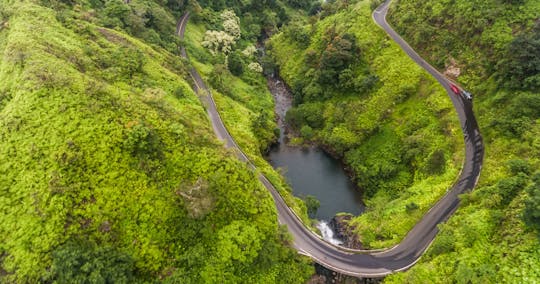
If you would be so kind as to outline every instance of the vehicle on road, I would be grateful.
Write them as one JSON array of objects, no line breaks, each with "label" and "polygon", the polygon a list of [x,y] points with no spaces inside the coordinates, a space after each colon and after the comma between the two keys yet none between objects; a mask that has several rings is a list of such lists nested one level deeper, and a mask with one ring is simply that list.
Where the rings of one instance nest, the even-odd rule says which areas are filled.
[{"label": "vehicle on road", "polygon": [[456,85],[452,84],[450,84],[450,87],[453,92],[457,95],[461,94],[460,93],[460,90],[459,89]]},{"label": "vehicle on road", "polygon": [[469,100],[473,100],[471,99],[473,98],[471,93],[464,90],[462,90],[461,93],[462,96]]},{"label": "vehicle on road", "polygon": [[[344,274],[356,277],[380,277],[408,269],[416,263],[430,245],[439,231],[438,225],[453,215],[460,203],[457,196],[471,190],[475,187],[482,167],[484,153],[484,149],[477,122],[472,109],[472,104],[463,104],[459,106],[455,104],[456,110],[460,107],[467,111],[457,111],[466,142],[463,170],[459,177],[459,181],[454,184],[450,190],[451,194],[446,194],[424,215],[399,244],[389,249],[375,250],[356,250],[330,245],[308,229],[293,211],[288,208],[286,203],[272,183],[262,174],[258,173],[258,178],[271,194],[274,200],[280,223],[286,225],[293,238],[292,246],[302,254],[308,256],[321,265]],[[238,156],[253,169],[256,168],[243,153],[223,124],[209,90],[205,85],[201,84],[200,88],[205,91],[210,102],[207,112],[216,135],[221,139],[227,141],[226,146],[234,149],[243,155]],[[391,1],[385,1],[373,14],[374,21],[389,34],[415,62],[422,62],[420,57],[393,30],[386,21],[387,12]],[[450,87],[456,96],[460,96],[460,89],[450,82],[433,68],[429,68],[425,70],[432,75],[446,88]],[[189,13],[185,13],[177,28],[177,34],[183,38]],[[191,67],[190,74],[197,81],[203,82],[196,69]],[[187,54],[182,46],[182,56],[187,60]],[[474,139],[469,138],[474,135]]]}]

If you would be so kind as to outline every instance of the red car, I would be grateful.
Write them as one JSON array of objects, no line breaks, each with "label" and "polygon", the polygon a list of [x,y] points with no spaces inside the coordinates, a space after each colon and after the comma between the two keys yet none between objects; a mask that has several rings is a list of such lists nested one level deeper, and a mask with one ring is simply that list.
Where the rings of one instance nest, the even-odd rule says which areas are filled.
[{"label": "red car", "polygon": [[459,88],[455,85],[454,84],[450,84],[450,87],[455,94],[459,95],[460,93],[460,92]]}]

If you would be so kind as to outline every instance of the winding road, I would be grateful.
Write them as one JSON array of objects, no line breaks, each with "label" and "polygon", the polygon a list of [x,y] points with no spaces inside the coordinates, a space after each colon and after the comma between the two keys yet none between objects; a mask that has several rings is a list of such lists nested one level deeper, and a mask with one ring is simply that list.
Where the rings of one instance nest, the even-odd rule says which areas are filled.
[{"label": "winding road", "polygon": [[[332,270],[348,275],[359,277],[381,277],[396,272],[406,270],[415,264],[433,241],[438,232],[437,225],[447,220],[456,210],[459,204],[458,195],[466,192],[474,188],[478,180],[483,162],[484,149],[482,140],[472,108],[472,102],[454,94],[450,88],[450,81],[424,60],[392,29],[386,21],[386,15],[390,4],[388,0],[373,12],[373,20],[418,64],[433,76],[446,90],[458,114],[464,135],[466,155],[461,173],[457,181],[453,186],[423,217],[406,236],[401,243],[392,248],[380,250],[356,250],[330,244],[308,229],[291,209],[286,204],[275,188],[264,175],[259,174],[258,178],[270,192],[277,208],[279,223],[286,225],[294,240],[293,245],[298,252],[311,258],[316,262]],[[218,138],[224,142],[227,148],[233,149],[237,154],[239,159],[247,163],[251,169],[256,169],[228,132],[221,119],[209,89],[205,84],[197,71],[191,67],[190,74],[194,81],[194,89],[200,96],[206,108],[214,130]],[[183,38],[190,13],[186,13],[180,20],[177,27],[177,35]],[[181,53],[183,57],[189,58],[183,47]]]}]

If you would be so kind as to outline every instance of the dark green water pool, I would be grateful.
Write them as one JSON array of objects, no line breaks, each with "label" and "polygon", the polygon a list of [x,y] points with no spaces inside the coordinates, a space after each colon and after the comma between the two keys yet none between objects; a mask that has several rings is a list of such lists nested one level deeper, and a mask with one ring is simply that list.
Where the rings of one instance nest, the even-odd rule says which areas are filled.
[{"label": "dark green water pool", "polygon": [[364,208],[359,190],[354,185],[347,175],[340,162],[318,148],[310,148],[294,147],[288,146],[285,142],[285,124],[284,119],[286,111],[291,107],[291,100],[288,91],[280,80],[270,78],[268,83],[276,101],[276,113],[278,114],[280,130],[282,134],[278,145],[272,148],[268,155],[268,159],[274,168],[283,168],[285,176],[292,187],[295,195],[301,197],[308,195],[315,196],[320,202],[320,206],[315,217],[316,219],[329,221],[335,214],[342,212],[350,213],[354,215],[358,215],[363,212]]}]

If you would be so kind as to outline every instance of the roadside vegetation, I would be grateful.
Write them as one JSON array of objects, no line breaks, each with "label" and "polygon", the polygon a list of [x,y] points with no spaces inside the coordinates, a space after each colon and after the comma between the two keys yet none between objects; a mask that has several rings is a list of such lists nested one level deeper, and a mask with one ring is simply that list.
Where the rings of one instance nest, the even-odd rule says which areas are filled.
[{"label": "roadside vegetation", "polygon": [[478,187],[470,194],[463,195],[460,208],[447,224],[441,226],[441,233],[421,261],[409,271],[388,277],[385,282],[394,283],[443,282],[471,283],[534,283],[540,281],[540,192],[539,188],[540,152],[540,26],[539,22],[540,6],[539,1],[420,1],[395,1],[389,14],[389,21],[412,46],[442,71],[459,70],[457,80],[475,95],[475,110],[486,145],[485,161]]},{"label": "roadside vegetation", "polygon": [[184,43],[190,57],[190,62],[197,70],[211,89],[213,97],[226,127],[240,147],[280,192],[289,205],[309,227],[312,221],[308,217],[308,208],[302,199],[294,196],[290,187],[284,177],[265,160],[264,156],[270,145],[277,140],[279,133],[276,122],[273,99],[268,89],[265,76],[272,73],[273,63],[257,46],[260,38],[274,33],[294,15],[306,12],[298,11],[292,12],[285,3],[273,2],[267,4],[267,9],[257,8],[259,3],[247,2],[241,5],[224,8],[220,5],[199,8],[198,12],[192,16],[192,20],[188,23]]},{"label": "roadside vegetation", "polygon": [[269,53],[274,59],[281,76],[289,85],[293,92],[295,106],[287,114],[287,121],[298,130],[304,140],[318,143],[337,157],[343,159],[353,175],[355,181],[364,194],[367,211],[350,222],[365,247],[372,248],[390,247],[398,243],[422,216],[451,186],[459,172],[463,157],[463,143],[458,120],[449,98],[441,86],[402,52],[371,19],[370,1],[333,1],[323,4],[320,12],[308,18],[300,18],[283,28],[282,32],[272,37],[268,44]]},{"label": "roadside vegetation", "polygon": [[[168,282],[175,283],[277,283],[302,283],[314,272],[308,261],[289,248],[290,238],[278,224],[272,199],[250,170],[216,140],[203,106],[191,89],[186,63],[177,56],[180,41],[173,37],[177,16],[187,9],[183,1],[129,1],[83,1],[2,1],[0,11],[0,160],[0,283],[56,282],[61,283],[97,282],[110,283]],[[271,102],[266,99],[258,108],[271,108]],[[266,141],[266,131],[253,141]]]},{"label": "roadside vegetation", "polygon": [[[382,1],[241,0],[130,0],[0,0],[0,279],[1,283],[75,283],[90,282],[123,283],[304,283],[315,272],[309,260],[290,248],[291,240],[285,228],[279,227],[272,199],[253,173],[216,139],[199,95],[192,92],[188,68],[196,67],[210,87],[228,130],[260,171],[266,175],[307,225],[318,204],[313,198],[294,198],[285,179],[264,160],[263,154],[277,138],[273,101],[263,77],[277,70],[293,91],[294,105],[286,119],[301,134],[296,143],[317,143],[345,162],[366,199],[367,211],[349,222],[367,248],[389,247],[398,243],[430,207],[450,188],[459,172],[464,155],[460,124],[445,91],[399,49],[371,19],[371,11]],[[486,158],[479,185],[473,193],[463,195],[459,211],[446,223],[421,262],[408,271],[386,277],[387,283],[483,283],[540,281],[540,73],[540,3],[534,0],[393,1],[389,21],[416,49],[442,71],[446,71],[475,95],[474,105],[486,146]],[[178,18],[186,11],[193,13],[183,42],[174,34]],[[187,46],[190,62],[179,57],[179,46]],[[268,38],[266,54],[256,44]]]}]

